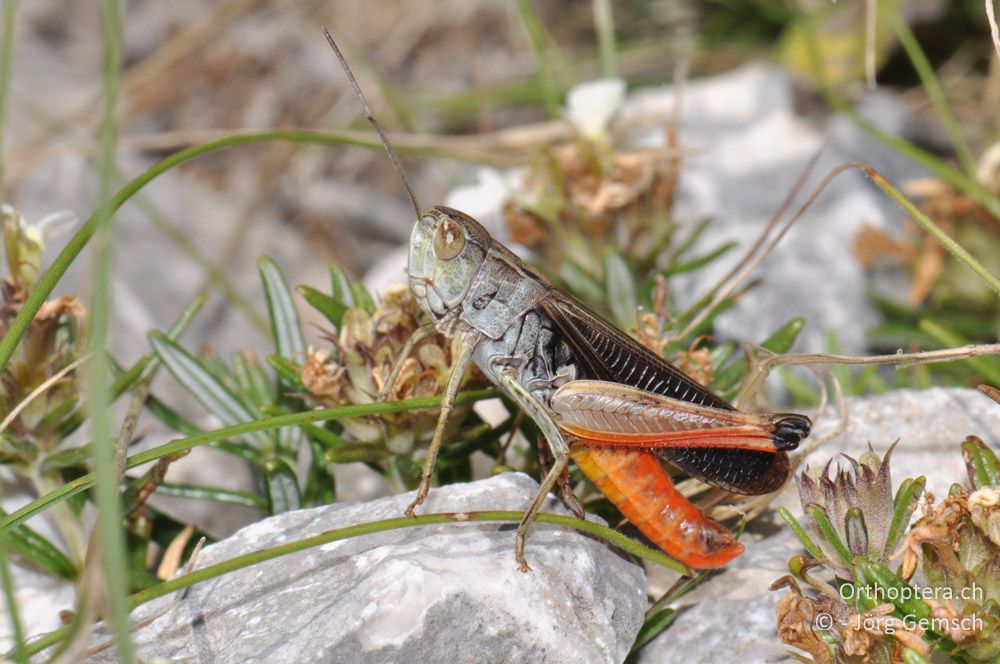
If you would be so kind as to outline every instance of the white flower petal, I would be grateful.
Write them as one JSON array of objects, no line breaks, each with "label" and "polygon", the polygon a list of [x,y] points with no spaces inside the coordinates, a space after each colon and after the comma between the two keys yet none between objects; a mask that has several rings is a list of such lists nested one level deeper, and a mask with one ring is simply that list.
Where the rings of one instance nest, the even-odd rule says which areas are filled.
[{"label": "white flower petal", "polygon": [[624,100],[626,88],[625,81],[619,78],[605,78],[579,84],[569,91],[567,99],[566,117],[584,137],[589,139],[602,140],[606,137],[608,125]]},{"label": "white flower petal", "polygon": [[48,214],[32,225],[36,228],[41,238],[43,246],[48,243],[67,233],[80,223],[79,217],[71,211],[67,210],[62,210]]},{"label": "white flower petal", "polygon": [[477,219],[481,219],[500,211],[511,194],[507,184],[502,176],[498,171],[488,168],[480,168],[477,173],[478,183],[457,187],[448,194],[445,204],[461,211]]}]

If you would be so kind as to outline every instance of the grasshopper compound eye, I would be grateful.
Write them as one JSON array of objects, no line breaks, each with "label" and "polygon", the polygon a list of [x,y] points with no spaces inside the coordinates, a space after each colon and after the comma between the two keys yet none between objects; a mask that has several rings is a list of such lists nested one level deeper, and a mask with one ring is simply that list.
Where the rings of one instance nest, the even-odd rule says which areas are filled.
[{"label": "grasshopper compound eye", "polygon": [[465,235],[461,226],[449,218],[443,217],[439,222],[435,231],[434,242],[433,246],[435,257],[441,260],[451,260],[460,254],[464,248],[466,243]]}]

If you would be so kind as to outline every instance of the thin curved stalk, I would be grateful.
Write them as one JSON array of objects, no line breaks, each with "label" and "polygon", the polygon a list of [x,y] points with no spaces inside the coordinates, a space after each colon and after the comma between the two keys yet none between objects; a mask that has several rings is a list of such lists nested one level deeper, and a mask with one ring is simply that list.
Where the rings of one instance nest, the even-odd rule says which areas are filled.
[{"label": "thin curved stalk", "polygon": [[[107,214],[112,214],[147,184],[163,173],[180,164],[207,153],[228,148],[262,142],[283,141],[324,145],[347,145],[370,146],[370,141],[355,134],[339,133],[327,133],[304,130],[273,130],[269,131],[236,134],[187,148],[161,160],[122,187],[109,201]],[[14,351],[40,307],[97,230],[99,216],[96,211],[70,240],[36,284],[32,292],[0,341],[0,371],[5,369]]]}]

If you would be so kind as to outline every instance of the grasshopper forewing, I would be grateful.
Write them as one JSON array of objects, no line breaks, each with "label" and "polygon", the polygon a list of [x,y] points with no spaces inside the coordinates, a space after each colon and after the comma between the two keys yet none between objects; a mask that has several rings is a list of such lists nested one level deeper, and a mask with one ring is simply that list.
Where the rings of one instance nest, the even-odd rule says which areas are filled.
[{"label": "grasshopper forewing", "polygon": [[[706,516],[676,489],[659,460],[664,459],[697,478],[739,494],[764,494],[780,489],[790,472],[786,453],[810,433],[810,419],[796,414],[761,415],[742,413],[588,309],[584,304],[554,285],[492,237],[477,221],[460,211],[438,205],[422,213],[389,142],[372,113],[342,54],[327,32],[328,39],[405,184],[418,216],[411,234],[408,259],[409,286],[439,332],[462,341],[460,355],[455,358],[417,495],[407,510],[408,515],[427,497],[448,416],[469,362],[473,362],[542,430],[554,460],[516,531],[515,556],[522,570],[528,571],[523,548],[528,527],[571,459],[628,520],[659,547],[693,569],[721,567],[744,550],[725,527]],[[397,371],[393,371],[382,394],[387,392]]]}]

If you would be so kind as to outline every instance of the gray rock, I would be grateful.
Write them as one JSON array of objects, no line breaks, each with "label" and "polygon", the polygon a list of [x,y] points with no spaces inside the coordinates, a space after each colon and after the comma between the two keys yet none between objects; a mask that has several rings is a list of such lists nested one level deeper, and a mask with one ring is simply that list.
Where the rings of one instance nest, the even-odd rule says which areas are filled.
[{"label": "gray rock", "polygon": [[[388,531],[341,541],[252,566],[192,587],[186,597],[134,636],[139,657],[204,662],[537,662],[619,662],[624,659],[641,624],[647,600],[642,569],[599,542],[567,529],[537,524],[528,539],[527,556],[533,572],[520,573],[513,558],[514,532],[495,523],[466,523]],[[342,504],[288,513],[265,519],[204,550],[197,562],[200,568],[241,554],[314,535],[333,528],[400,516],[412,493],[359,504]],[[423,512],[524,508],[538,486],[525,475],[507,474],[485,480],[433,490]],[[136,609],[131,619],[141,621],[173,604],[174,598],[163,598]],[[108,649],[88,661],[114,662],[114,652]],[[545,510],[566,512],[555,500]],[[105,631],[94,642],[107,640]]]},{"label": "gray rock", "polygon": [[[786,564],[790,557],[804,550],[778,516],[770,515],[753,522],[748,533],[746,553],[723,572],[683,598],[676,622],[640,652],[639,664],[681,662],[697,664],[724,661],[772,662],[789,660],[775,630],[775,606],[785,591],[769,592],[768,587],[775,580],[787,573]],[[807,459],[810,465],[822,465],[842,452],[856,457],[866,450],[869,442],[881,455],[895,439],[900,439],[891,461],[894,489],[903,478],[926,475],[928,489],[941,497],[952,482],[966,482],[966,474],[959,446],[966,436],[976,434],[995,450],[1000,449],[1000,406],[973,389],[934,388],[926,390],[900,390],[878,396],[849,399],[850,420],[846,433],[820,447]],[[788,484],[773,504],[787,507],[798,518],[802,513],[794,483]],[[823,436],[834,431],[838,424],[835,415],[818,420],[813,436]]]},{"label": "gray rock", "polygon": [[[869,162],[896,184],[925,172],[883,147],[851,123],[836,116],[823,125],[804,119],[795,109],[793,83],[779,68],[751,63],[724,74],[690,82],[683,91],[679,137],[683,147],[691,152],[682,167],[673,217],[686,224],[711,217],[710,231],[701,238],[696,253],[711,250],[729,241],[738,241],[739,249],[693,274],[671,277],[670,286],[679,308],[690,306],[733,266],[759,235],[814,155],[823,150],[812,173],[784,217],[788,218],[831,168],[853,159]],[[865,276],[851,249],[857,233],[865,223],[889,233],[900,226],[904,214],[859,172],[853,169],[836,177],[754,274],[764,281],[716,320],[716,331],[721,338],[760,342],[793,316],[805,316],[808,322],[797,347],[810,353],[827,351],[826,331],[835,330],[846,352],[863,352],[865,330],[879,320],[865,293]],[[672,117],[676,100],[673,86],[641,89],[629,96],[623,117]],[[875,124],[901,130],[914,115],[912,109],[885,91],[877,96],[877,112],[866,113]],[[663,144],[663,131],[658,128],[645,137],[651,146]]]}]

